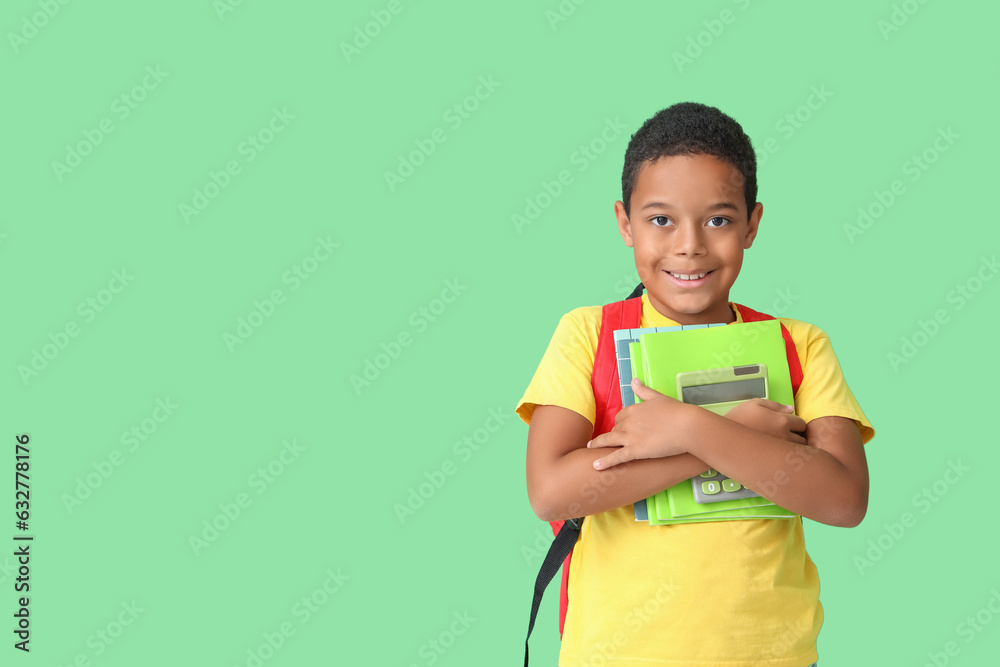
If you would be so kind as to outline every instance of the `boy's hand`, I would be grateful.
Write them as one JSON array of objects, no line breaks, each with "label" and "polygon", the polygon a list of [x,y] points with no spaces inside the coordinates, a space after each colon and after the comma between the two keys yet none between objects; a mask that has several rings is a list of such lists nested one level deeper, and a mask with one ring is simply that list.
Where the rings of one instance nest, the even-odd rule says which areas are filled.
[{"label": "boy's hand", "polygon": [[732,408],[726,413],[726,417],[749,428],[795,444],[806,445],[808,441],[797,432],[804,432],[806,428],[806,421],[794,414],[794,406],[784,405],[772,400],[760,398],[755,398],[746,401]]},{"label": "boy's hand", "polygon": [[587,448],[620,447],[615,451],[595,461],[594,468],[601,470],[636,459],[660,458],[685,453],[683,429],[678,427],[688,407],[683,403],[647,387],[637,379],[632,379],[632,390],[643,402],[623,408],[617,413],[613,429],[596,437],[587,444]]}]

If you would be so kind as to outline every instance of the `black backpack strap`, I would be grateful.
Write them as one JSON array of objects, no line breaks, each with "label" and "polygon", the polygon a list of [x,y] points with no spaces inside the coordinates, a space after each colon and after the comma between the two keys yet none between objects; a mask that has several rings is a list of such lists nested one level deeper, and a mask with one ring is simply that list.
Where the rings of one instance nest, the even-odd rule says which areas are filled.
[{"label": "black backpack strap", "polygon": [[566,558],[571,552],[578,539],[583,518],[566,520],[553,541],[544,559],[535,583],[529,623],[525,644],[525,655],[524,666],[528,667],[529,652],[528,643],[545,589],[558,571]]},{"label": "black backpack strap", "polygon": [[[578,539],[583,518],[566,520],[556,536],[547,553],[540,568],[535,584],[529,624],[525,644],[525,657],[524,666],[528,667],[529,653],[529,639],[534,626],[538,610],[545,590],[573,549]],[[626,299],[631,299],[642,296],[644,287],[641,281]]]}]

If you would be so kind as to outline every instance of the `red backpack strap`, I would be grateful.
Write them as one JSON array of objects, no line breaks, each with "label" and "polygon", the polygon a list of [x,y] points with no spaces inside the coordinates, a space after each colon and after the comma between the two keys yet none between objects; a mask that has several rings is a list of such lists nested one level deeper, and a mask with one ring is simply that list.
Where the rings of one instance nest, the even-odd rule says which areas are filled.
[{"label": "red backpack strap", "polygon": [[[781,332],[785,342],[786,348],[786,353],[789,369],[793,395],[797,394],[803,378],[803,374],[799,358],[793,340],[789,331],[783,324],[780,324]],[[744,322],[755,322],[776,319],[772,316],[757,311],[745,306],[739,304],[735,304],[739,310]]]},{"label": "red backpack strap", "polygon": [[602,319],[591,382],[594,392],[596,407],[594,436],[610,431],[614,425],[615,416],[622,406],[615,346],[613,332],[622,329],[639,328],[640,324],[642,302],[640,297],[605,305],[602,310]]},{"label": "red backpack strap", "polygon": [[[620,329],[639,328],[641,316],[641,296],[605,305],[602,310],[601,324],[591,381],[596,405],[594,436],[611,430],[614,425],[615,416],[622,406],[619,384],[619,377],[613,331]],[[568,588],[569,572],[572,553],[563,561],[560,597],[559,631],[562,638],[568,606]],[[565,521],[550,522],[554,535],[558,533]]]}]

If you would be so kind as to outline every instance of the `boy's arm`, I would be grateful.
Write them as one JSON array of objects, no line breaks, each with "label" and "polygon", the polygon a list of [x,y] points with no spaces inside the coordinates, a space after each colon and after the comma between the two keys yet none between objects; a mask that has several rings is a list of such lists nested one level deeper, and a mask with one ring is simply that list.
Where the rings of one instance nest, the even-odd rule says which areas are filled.
[{"label": "boy's arm", "polygon": [[706,470],[710,467],[691,454],[633,461],[606,471],[595,471],[593,462],[608,451],[588,449],[586,445],[593,432],[593,426],[588,419],[569,409],[552,405],[537,405],[533,412],[529,428],[527,450],[527,489],[532,508],[541,520],[552,521],[580,517],[611,510],[644,499]]},{"label": "boy's arm", "polygon": [[855,421],[846,417],[829,416],[813,419],[805,426],[806,445],[791,443],[745,427],[740,424],[705,410],[694,412],[694,432],[702,435],[692,437],[690,451],[718,470],[749,487],[781,507],[824,524],[852,528],[862,521],[867,511],[869,488],[869,476],[866,458],[860,434]]},{"label": "boy's arm", "polygon": [[[646,394],[641,404],[630,406],[624,424],[618,419],[612,431],[594,439],[590,446],[599,448],[602,470],[610,473],[621,463],[685,450],[724,474],[742,483],[778,505],[807,518],[830,525],[852,527],[860,523],[867,510],[869,479],[866,459],[859,431],[853,419],[837,416],[818,417],[808,422],[805,432],[806,444],[797,444],[750,428],[697,406],[685,404],[642,387]],[[671,424],[670,430],[649,426]],[[634,420],[639,427],[628,426]],[[608,446],[620,446],[613,451]]]}]

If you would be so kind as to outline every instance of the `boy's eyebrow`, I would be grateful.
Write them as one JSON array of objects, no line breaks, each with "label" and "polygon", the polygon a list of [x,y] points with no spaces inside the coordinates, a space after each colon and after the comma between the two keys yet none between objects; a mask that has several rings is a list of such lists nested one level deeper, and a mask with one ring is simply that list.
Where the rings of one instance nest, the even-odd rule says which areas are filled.
[{"label": "boy's eyebrow", "polygon": [[728,202],[719,202],[708,207],[709,210],[727,209],[731,209],[735,211],[739,211],[738,207],[732,203]]},{"label": "boy's eyebrow", "polygon": [[[729,202],[718,202],[707,207],[707,210],[731,209],[738,212],[739,210],[737,206]],[[662,209],[671,208],[669,204],[655,201],[648,203],[639,210],[644,210],[652,208],[660,208]]]}]

